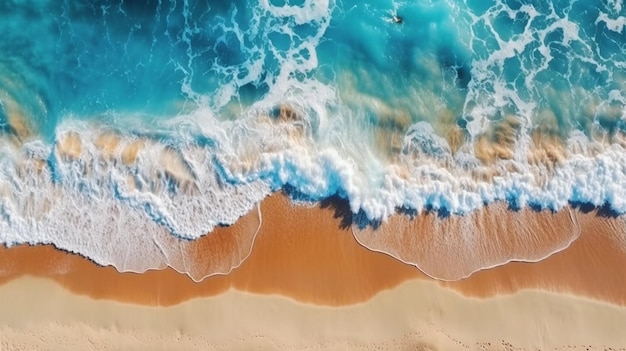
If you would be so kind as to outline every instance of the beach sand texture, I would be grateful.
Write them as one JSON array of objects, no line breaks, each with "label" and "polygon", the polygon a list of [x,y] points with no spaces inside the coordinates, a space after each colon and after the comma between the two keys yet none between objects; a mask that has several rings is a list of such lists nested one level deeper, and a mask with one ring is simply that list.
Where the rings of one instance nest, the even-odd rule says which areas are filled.
[{"label": "beach sand texture", "polygon": [[[80,256],[60,251],[51,246],[17,246],[0,251],[0,273],[3,284],[0,288],[0,323],[1,345],[7,349],[71,349],[92,345],[97,349],[208,349],[345,349],[478,350],[615,350],[626,347],[626,292],[624,272],[618,268],[626,264],[621,218],[606,217],[602,212],[571,209],[565,213],[501,211],[493,206],[466,218],[428,218],[429,213],[413,221],[426,234],[434,222],[452,226],[459,221],[485,221],[491,214],[515,224],[520,215],[539,239],[543,230],[549,234],[546,246],[558,235],[552,217],[575,221],[577,230],[572,244],[537,262],[513,262],[474,273],[455,282],[433,279],[410,264],[404,263],[388,254],[368,249],[356,240],[362,232],[348,223],[340,201],[329,201],[316,206],[292,205],[286,196],[277,193],[260,203],[262,223],[255,237],[245,241],[233,234],[236,225],[222,228],[189,244],[190,267],[208,277],[198,282],[172,268],[136,273],[121,273],[112,267],[101,267]],[[229,253],[239,258],[225,260],[234,266],[230,273],[213,275],[203,256],[226,258]],[[498,239],[497,227],[485,226],[484,238]],[[466,262],[441,256],[448,268]],[[387,225],[396,225],[397,217],[375,229],[383,236]],[[405,245],[418,245],[404,234]],[[381,250],[380,243],[367,242],[375,250]],[[240,254],[251,248],[248,256]]]},{"label": "beach sand texture", "polygon": [[0,328],[1,350],[491,350],[626,351],[626,13],[623,0],[592,1],[576,0],[522,1],[518,0],[368,1],[319,0],[207,1],[0,1]]}]

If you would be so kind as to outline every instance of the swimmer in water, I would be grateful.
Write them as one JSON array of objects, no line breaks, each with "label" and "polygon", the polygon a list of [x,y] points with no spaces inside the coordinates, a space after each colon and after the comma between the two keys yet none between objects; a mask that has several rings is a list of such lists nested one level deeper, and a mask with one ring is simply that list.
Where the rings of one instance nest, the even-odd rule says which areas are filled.
[{"label": "swimmer in water", "polygon": [[398,24],[402,24],[403,22],[403,18],[397,15],[393,15],[392,19],[394,22],[394,23]]}]

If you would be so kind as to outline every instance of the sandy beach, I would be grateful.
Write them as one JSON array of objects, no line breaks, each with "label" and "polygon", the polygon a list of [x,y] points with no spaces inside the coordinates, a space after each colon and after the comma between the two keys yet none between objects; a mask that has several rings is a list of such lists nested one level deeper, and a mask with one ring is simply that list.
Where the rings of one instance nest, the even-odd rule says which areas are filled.
[{"label": "sandy beach", "polygon": [[0,340],[0,350],[211,350],[626,351],[626,8],[623,0],[509,1],[465,0],[407,1],[264,0],[260,1],[0,1]]},{"label": "sandy beach", "polygon": [[[259,230],[251,240],[233,235],[234,226],[220,228],[188,245],[189,266],[197,274],[211,275],[198,282],[172,268],[136,273],[120,273],[113,267],[101,267],[78,255],[65,253],[50,246],[17,246],[0,250],[0,344],[6,349],[72,349],[90,345],[94,349],[351,349],[472,350],[614,350],[626,347],[626,297],[625,274],[619,267],[626,265],[621,218],[613,218],[600,212],[571,209],[564,213],[505,211],[492,207],[468,217],[428,218],[428,213],[411,221],[421,226],[422,240],[433,240],[424,223],[438,223],[456,230],[462,221],[479,222],[486,238],[479,253],[498,251],[484,246],[504,236],[488,218],[507,216],[510,223],[525,222],[527,231],[549,245],[563,242],[554,238],[575,236],[555,253],[534,262],[512,262],[473,273],[469,277],[454,281],[434,280],[409,261],[415,259],[429,267],[453,267],[466,261],[446,258],[441,262],[427,262],[435,256],[407,256],[420,242],[389,243],[384,236],[401,215],[375,229],[379,241],[364,242],[367,234],[353,227],[339,200],[312,206],[294,205],[281,193],[264,199],[258,211],[263,219]],[[217,267],[202,257],[221,257],[234,267],[228,274],[210,274]],[[579,230],[572,233],[569,226],[554,227],[559,218],[565,223],[572,219]],[[510,254],[523,247],[503,241],[507,246],[497,250]],[[405,251],[382,253],[381,242],[390,250],[405,247]],[[254,223],[255,209],[248,220]],[[409,241],[408,234],[399,237]]]}]

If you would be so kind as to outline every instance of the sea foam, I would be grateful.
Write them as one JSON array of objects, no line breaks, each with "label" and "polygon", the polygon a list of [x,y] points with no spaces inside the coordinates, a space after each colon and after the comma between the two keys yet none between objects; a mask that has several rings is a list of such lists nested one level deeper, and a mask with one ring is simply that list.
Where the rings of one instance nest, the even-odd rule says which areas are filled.
[{"label": "sea foam", "polygon": [[572,203],[605,204],[619,214],[626,212],[626,154],[624,148],[625,87],[622,2],[599,4],[562,0],[525,5],[503,0],[487,3],[448,0],[429,2],[380,1],[375,4],[307,0],[280,4],[270,1],[209,6],[202,2],[82,5],[42,1],[36,10],[29,4],[0,5],[0,10],[11,14],[0,26],[6,38],[0,41],[0,49],[8,55],[0,60],[0,165],[0,240],[6,244],[47,243],[123,269],[140,271],[161,266],[163,250],[157,239],[166,234],[181,240],[196,239],[218,226],[231,224],[254,208],[267,195],[283,189],[296,200],[315,202],[335,195],[345,199],[366,225],[375,225],[401,212],[435,211],[449,215],[464,215],[492,203],[505,202],[511,207],[560,210]]}]

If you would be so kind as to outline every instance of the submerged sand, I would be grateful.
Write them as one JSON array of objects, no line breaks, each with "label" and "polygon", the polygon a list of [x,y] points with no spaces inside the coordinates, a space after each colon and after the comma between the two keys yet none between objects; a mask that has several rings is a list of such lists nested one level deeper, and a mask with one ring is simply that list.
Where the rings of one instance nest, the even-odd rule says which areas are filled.
[{"label": "submerged sand", "polygon": [[[512,350],[519,349],[608,350],[626,346],[626,334],[621,331],[626,321],[626,271],[623,219],[595,210],[568,209],[566,213],[504,211],[493,206],[466,218],[421,216],[410,222],[421,225],[423,236],[418,240],[404,232],[390,247],[388,226],[406,219],[396,218],[376,229],[381,242],[363,240],[365,233],[355,229],[341,202],[325,202],[318,206],[295,206],[280,193],[261,202],[262,223],[249,252],[250,240],[233,234],[236,226],[222,228],[186,246],[189,267],[201,273],[218,257],[234,267],[230,273],[209,276],[198,283],[171,268],[143,273],[120,273],[113,267],[101,267],[78,255],[64,253],[50,246],[19,246],[0,250],[0,342],[9,349],[37,348],[38,342],[68,350],[88,342],[114,349],[170,349],[178,344],[185,349],[249,349],[254,346],[263,349],[325,349]],[[554,238],[573,237],[561,250],[535,262],[512,262],[490,269],[482,270],[456,281],[438,281],[419,271],[399,248],[428,244],[433,228],[459,230],[459,223],[479,218],[484,242],[474,243],[476,260],[500,245],[500,252],[525,253],[519,250],[554,244]],[[529,245],[504,240],[503,222],[523,224],[536,241]],[[464,260],[440,254],[441,262],[421,262],[454,270],[467,268]],[[361,244],[380,249],[384,243],[394,256],[402,255],[406,263],[386,253],[372,251]],[[574,235],[571,226],[556,227],[557,223],[576,223]]]}]

